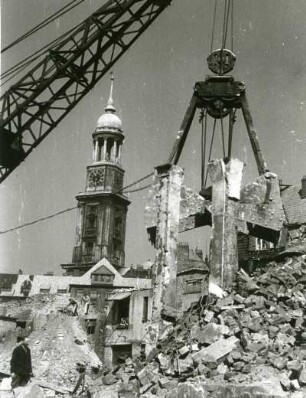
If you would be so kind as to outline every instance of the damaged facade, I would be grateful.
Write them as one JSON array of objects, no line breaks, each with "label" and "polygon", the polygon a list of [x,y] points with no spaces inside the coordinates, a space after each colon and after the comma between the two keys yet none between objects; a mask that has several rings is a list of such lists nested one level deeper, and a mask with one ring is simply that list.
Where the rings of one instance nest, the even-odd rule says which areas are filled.
[{"label": "damaged facade", "polygon": [[[255,269],[257,265],[265,263],[276,257],[282,256],[284,252],[288,253],[291,251],[292,253],[303,252],[303,249],[297,247],[305,236],[306,228],[306,178],[303,177],[300,184],[292,185],[280,185],[281,198],[283,206],[285,218],[284,223],[279,235],[278,239],[273,239],[267,240],[265,235],[261,238],[239,233],[238,242],[238,252],[240,265],[251,270]],[[293,244],[294,249],[290,248]]]}]

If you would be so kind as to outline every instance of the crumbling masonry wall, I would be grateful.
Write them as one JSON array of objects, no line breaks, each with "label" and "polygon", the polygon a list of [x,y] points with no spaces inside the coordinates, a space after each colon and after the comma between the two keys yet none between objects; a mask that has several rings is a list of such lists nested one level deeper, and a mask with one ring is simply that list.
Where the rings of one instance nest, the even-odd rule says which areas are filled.
[{"label": "crumbling masonry wall", "polygon": [[238,269],[237,239],[239,201],[240,197],[240,190],[242,178],[243,162],[237,159],[232,159],[226,164],[222,159],[210,162],[208,170],[213,184],[212,199],[212,229],[211,252],[210,282],[214,283],[223,288],[227,288],[232,286]]},{"label": "crumbling masonry wall", "polygon": [[156,168],[156,173],[155,177],[157,180],[159,194],[157,198],[158,202],[158,206],[156,240],[156,252],[155,271],[153,281],[153,309],[152,318],[153,322],[159,322],[162,314],[173,317],[181,311],[182,307],[182,301],[181,296],[177,294],[177,245],[179,230],[180,204],[180,195],[183,178],[183,171],[180,167],[172,165],[164,165]]}]

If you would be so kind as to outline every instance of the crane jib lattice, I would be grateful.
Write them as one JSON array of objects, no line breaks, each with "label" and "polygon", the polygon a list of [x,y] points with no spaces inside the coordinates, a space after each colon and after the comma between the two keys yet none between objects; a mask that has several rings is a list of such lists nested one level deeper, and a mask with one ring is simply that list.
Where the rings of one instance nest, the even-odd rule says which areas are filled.
[{"label": "crane jib lattice", "polygon": [[50,49],[46,57],[6,91],[0,99],[0,183],[4,180],[56,126],[94,86],[169,4],[172,0],[110,0],[100,8],[80,25],[67,37]]}]

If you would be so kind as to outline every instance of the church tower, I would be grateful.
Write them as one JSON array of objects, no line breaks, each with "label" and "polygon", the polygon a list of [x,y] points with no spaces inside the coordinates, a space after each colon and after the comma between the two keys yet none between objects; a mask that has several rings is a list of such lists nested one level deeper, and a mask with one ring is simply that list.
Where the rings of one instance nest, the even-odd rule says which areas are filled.
[{"label": "church tower", "polygon": [[106,257],[117,270],[125,266],[125,241],[126,219],[129,202],[122,192],[124,173],[121,163],[122,146],[124,139],[121,120],[116,114],[116,110],[113,104],[113,85],[114,79],[112,75],[111,80],[110,96],[104,114],[98,119],[97,126],[93,134],[93,163],[87,167],[86,191],[75,196],[78,202],[78,221],[76,231],[75,245],[73,251],[72,264],[61,264],[66,274],[77,276],[85,273],[102,258]]}]

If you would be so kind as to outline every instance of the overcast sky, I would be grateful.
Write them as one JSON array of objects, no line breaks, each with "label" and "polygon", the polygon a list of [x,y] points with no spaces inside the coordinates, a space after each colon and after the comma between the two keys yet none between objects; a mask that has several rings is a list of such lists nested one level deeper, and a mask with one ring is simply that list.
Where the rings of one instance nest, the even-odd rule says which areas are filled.
[{"label": "overcast sky", "polygon": [[[208,73],[206,60],[210,47],[214,0],[173,0],[172,3],[119,61],[115,66],[114,104],[121,119],[126,137],[124,145],[122,164],[126,171],[125,186],[151,172],[155,166],[167,160],[190,98],[194,83],[205,78]],[[246,84],[249,103],[262,150],[271,171],[277,172],[284,183],[297,184],[306,170],[306,50],[306,2],[302,0],[235,0],[234,31],[234,49],[237,59],[233,75]],[[76,205],[75,195],[85,189],[86,166],[92,162],[92,134],[107,102],[109,90],[109,76],[105,76],[102,80],[38,147],[0,186],[0,231],[46,216]],[[0,235],[0,272],[17,272],[20,267],[27,273],[60,272],[60,264],[71,261],[77,213],[73,211],[12,233]],[[68,0],[1,0],[2,46],[6,45],[70,1]],[[6,69],[83,20],[102,4],[103,0],[88,0],[64,17],[36,35],[2,55],[2,72]],[[144,224],[144,210],[147,190],[129,195],[131,202],[128,213],[126,245],[126,265],[138,263],[154,258],[154,251],[148,242]],[[186,184],[198,191],[200,178],[200,127],[196,116],[179,165],[185,168]],[[256,169],[246,132],[240,114],[234,133],[234,155],[246,162],[245,173],[247,179],[256,177]],[[181,239],[207,250],[203,230],[183,234]]]}]

